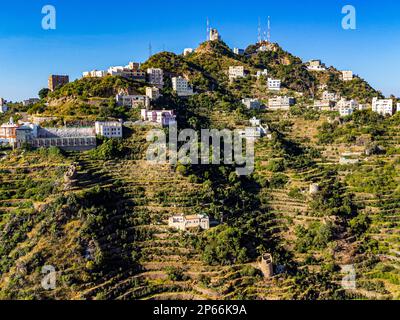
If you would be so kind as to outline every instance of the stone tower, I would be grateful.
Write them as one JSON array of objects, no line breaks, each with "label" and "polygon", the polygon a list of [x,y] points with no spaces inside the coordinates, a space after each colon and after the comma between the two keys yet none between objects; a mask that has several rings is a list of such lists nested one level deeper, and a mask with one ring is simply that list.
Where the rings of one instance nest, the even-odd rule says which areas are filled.
[{"label": "stone tower", "polygon": [[273,268],[273,260],[271,254],[267,253],[266,253],[262,255],[261,260],[259,264],[259,266],[265,278],[270,278],[274,275]]}]

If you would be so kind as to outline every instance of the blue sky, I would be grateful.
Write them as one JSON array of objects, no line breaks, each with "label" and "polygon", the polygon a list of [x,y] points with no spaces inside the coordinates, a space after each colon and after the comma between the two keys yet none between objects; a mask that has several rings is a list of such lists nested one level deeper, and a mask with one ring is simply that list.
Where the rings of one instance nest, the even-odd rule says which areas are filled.
[{"label": "blue sky", "polygon": [[[148,46],[152,43],[153,53],[164,50],[180,53],[185,47],[195,47],[206,38],[206,17],[208,16],[212,25],[220,31],[225,42],[232,47],[245,47],[257,40],[257,26],[259,16],[265,24],[269,14],[272,20],[272,40],[279,43],[282,47],[305,60],[318,58],[341,69],[351,69],[386,94],[400,95],[400,2],[396,0],[330,0],[326,1],[308,0],[287,0],[283,2],[268,0],[211,0],[193,1],[129,0],[98,1],[92,0],[15,0],[0,2],[0,96],[13,101],[36,96],[40,89],[47,86],[48,74],[69,74],[72,79],[79,78],[83,70],[104,69],[112,65],[124,65],[131,61],[145,61],[148,57]],[[357,9],[357,30],[345,30],[341,28],[342,6],[352,4]],[[41,29],[42,7],[48,4],[54,5],[57,11],[57,30],[46,30]]]}]

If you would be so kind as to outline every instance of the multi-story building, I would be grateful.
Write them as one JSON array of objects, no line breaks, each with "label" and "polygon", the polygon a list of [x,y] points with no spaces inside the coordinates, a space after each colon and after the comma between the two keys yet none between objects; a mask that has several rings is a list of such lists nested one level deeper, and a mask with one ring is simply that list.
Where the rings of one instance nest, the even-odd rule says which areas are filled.
[{"label": "multi-story building", "polygon": [[324,91],[322,95],[322,100],[338,101],[341,97],[340,98],[340,94],[332,92],[326,91]]},{"label": "multi-story building", "polygon": [[239,78],[241,78],[245,77],[245,70],[243,66],[230,66],[229,69],[229,79],[232,80]]},{"label": "multi-story building", "polygon": [[315,71],[319,72],[322,71],[326,71],[326,66],[320,62],[322,61],[320,60],[312,60],[308,62],[307,69],[311,71]]},{"label": "multi-story building", "polygon": [[210,220],[208,216],[204,215],[192,215],[188,216],[178,215],[179,216],[174,216],[169,218],[169,227],[172,228],[183,231],[187,231],[188,229],[199,228],[206,230],[210,229]]},{"label": "multi-story building", "polygon": [[245,98],[241,100],[243,101],[242,102],[246,107],[246,108],[251,110],[254,109],[260,109],[261,107],[261,103],[258,99],[250,98]]},{"label": "multi-story building", "polygon": [[280,91],[281,87],[281,80],[276,79],[268,78],[268,89],[271,90],[276,91]]},{"label": "multi-story building", "polygon": [[144,121],[155,123],[162,125],[163,127],[171,125],[176,123],[176,117],[173,110],[150,110],[142,109],[141,112],[141,119]]},{"label": "multi-story building", "polygon": [[107,71],[92,70],[92,71],[83,72],[83,77],[86,78],[101,78],[106,76],[107,75]]},{"label": "multi-story building", "polygon": [[244,55],[245,51],[244,49],[236,48],[234,48],[233,51],[235,54],[240,55]]},{"label": "multi-story building", "polygon": [[342,71],[342,80],[345,81],[349,81],[353,80],[353,72],[349,70],[344,70],[346,71]]},{"label": "multi-story building", "polygon": [[13,118],[10,118],[9,122],[1,125],[0,130],[0,145],[14,145],[16,142],[16,131],[19,126],[18,125],[14,123]]},{"label": "multi-story building", "polygon": [[190,87],[189,82],[185,79],[183,77],[179,76],[180,77],[173,77],[172,80],[172,86],[177,95],[181,97],[190,96],[194,94],[193,90],[194,89]]},{"label": "multi-story building", "polygon": [[118,94],[117,96],[116,94],[116,99],[117,105],[122,106],[134,108],[138,107],[139,108],[149,108],[150,106],[150,99],[148,96],[144,95],[126,95]]},{"label": "multi-story building", "polygon": [[341,116],[343,117],[351,115],[359,106],[358,102],[354,100],[347,100],[343,98],[337,103],[337,109],[338,109]]},{"label": "multi-story building", "polygon": [[48,87],[50,91],[54,91],[55,90],[59,87],[63,86],[69,83],[69,76],[67,75],[50,75],[48,81]]},{"label": "multi-story building", "polygon": [[336,102],[331,100],[325,99],[327,100],[315,100],[314,103],[314,108],[318,110],[325,111],[331,111],[335,110],[336,106]]},{"label": "multi-story building", "polygon": [[156,87],[146,87],[146,95],[149,99],[154,101],[158,99],[161,95],[160,93],[160,89]]},{"label": "multi-story building", "polygon": [[389,115],[391,115],[390,116],[394,114],[393,104],[393,100],[391,99],[379,99],[376,97],[374,97],[372,103],[372,111],[380,114],[384,116]]},{"label": "multi-story building", "polygon": [[154,86],[155,86],[161,89],[164,87],[164,73],[162,69],[158,68],[148,68],[147,71],[148,82]]},{"label": "multi-story building", "polygon": [[282,96],[279,96],[269,99],[268,104],[268,109],[273,110],[289,110],[291,106],[295,104],[295,99],[292,97]]},{"label": "multi-story building", "polygon": [[210,29],[210,33],[209,35],[210,41],[217,41],[221,40],[221,37],[217,29],[210,28],[212,29]]},{"label": "multi-story building", "polygon": [[139,69],[140,64],[131,62],[128,66],[122,67],[124,66],[114,66],[109,68],[107,72],[107,73],[112,76],[116,76],[125,77],[123,78],[139,81],[146,81],[146,72],[143,71]]},{"label": "multi-story building", "polygon": [[105,122],[95,122],[95,129],[96,135],[102,136],[108,138],[122,138],[123,136],[123,126],[122,121],[109,121]]}]

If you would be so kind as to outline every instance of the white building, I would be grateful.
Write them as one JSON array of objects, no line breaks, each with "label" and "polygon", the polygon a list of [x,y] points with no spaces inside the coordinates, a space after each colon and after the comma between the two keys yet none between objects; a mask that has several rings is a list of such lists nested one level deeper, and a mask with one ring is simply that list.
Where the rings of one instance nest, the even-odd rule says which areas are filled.
[{"label": "white building", "polygon": [[132,107],[130,108],[141,107],[149,108],[150,106],[150,99],[148,96],[144,95],[122,95],[118,94],[117,96],[116,94],[116,101],[119,106]]},{"label": "white building", "polygon": [[192,215],[188,216],[178,215],[169,218],[169,227],[184,231],[195,228],[200,228],[204,230],[206,230],[210,229],[210,220],[208,216],[204,215]]},{"label": "white building", "polygon": [[349,81],[353,80],[353,72],[348,70],[344,70],[346,71],[342,71],[342,80],[345,81]]},{"label": "white building", "polygon": [[159,124],[163,126],[168,126],[176,123],[176,116],[174,115],[174,111],[170,110],[150,110],[142,109],[141,112],[141,116],[142,120]]},{"label": "white building", "polygon": [[340,94],[334,93],[335,92],[324,91],[322,95],[322,100],[338,101],[340,98]]},{"label": "white building", "polygon": [[156,87],[146,87],[146,95],[149,99],[154,101],[158,99],[161,95],[160,93],[160,89]]},{"label": "white building", "polygon": [[230,66],[229,69],[229,79],[232,80],[239,78],[241,78],[245,77],[245,70],[243,66]]},{"label": "white building", "polygon": [[258,70],[260,71],[257,71],[256,75],[258,79],[259,78],[262,76],[267,77],[268,75],[268,71],[269,70],[265,69],[262,71]]},{"label": "white building", "polygon": [[0,113],[4,113],[8,111],[9,108],[8,107],[6,103],[6,102],[7,101],[2,98],[0,98]]},{"label": "white building", "polygon": [[240,55],[244,55],[245,51],[244,49],[234,48],[233,51],[235,54]]},{"label": "white building", "polygon": [[122,138],[123,136],[123,131],[122,122],[120,121],[108,121],[106,122],[95,122],[95,129],[96,135],[102,136],[108,138]]},{"label": "white building", "polygon": [[246,108],[251,110],[254,109],[260,109],[261,107],[261,103],[258,99],[246,98],[244,99],[242,99],[242,103],[246,106]]},{"label": "white building", "polygon": [[353,114],[353,113],[359,106],[358,102],[354,100],[347,100],[343,98],[337,103],[337,109],[339,110],[340,116],[344,117]]},{"label": "white building", "polygon": [[209,37],[210,41],[217,41],[221,40],[221,35],[220,37],[218,30],[216,29],[212,29],[211,27]]},{"label": "white building", "polygon": [[294,105],[295,101],[296,100],[292,97],[282,96],[276,96],[278,97],[271,98],[269,99],[268,104],[268,108],[271,110],[289,110],[290,108],[290,106]]},{"label": "white building", "polygon": [[326,69],[325,65],[321,63],[321,60],[312,60],[308,62],[307,69],[311,71],[315,71],[318,72],[322,71],[326,71]]},{"label": "white building", "polygon": [[183,52],[183,55],[186,56],[194,52],[193,48],[185,48]]},{"label": "white building", "polygon": [[280,91],[281,87],[281,80],[276,79],[268,78],[268,88],[269,90]]},{"label": "white building", "polygon": [[331,111],[335,110],[336,106],[336,102],[331,100],[315,100],[314,103],[314,108],[318,110],[325,111]]},{"label": "white building", "polygon": [[194,94],[193,90],[194,89],[189,86],[189,82],[184,78],[180,76],[178,77],[173,77],[172,80],[172,86],[177,95],[181,97],[190,96]]},{"label": "white building", "polygon": [[164,73],[162,69],[158,68],[148,68],[147,71],[148,82],[154,86],[155,86],[161,89],[162,88],[164,87]]},{"label": "white building", "polygon": [[372,111],[380,114],[384,116],[389,115],[391,115],[390,116],[394,114],[393,105],[393,100],[391,99],[379,99],[376,97],[374,97],[372,103]]},{"label": "white building", "polygon": [[102,71],[95,70],[91,71],[83,72],[83,77],[86,78],[98,78],[105,77],[107,75],[107,71]]}]

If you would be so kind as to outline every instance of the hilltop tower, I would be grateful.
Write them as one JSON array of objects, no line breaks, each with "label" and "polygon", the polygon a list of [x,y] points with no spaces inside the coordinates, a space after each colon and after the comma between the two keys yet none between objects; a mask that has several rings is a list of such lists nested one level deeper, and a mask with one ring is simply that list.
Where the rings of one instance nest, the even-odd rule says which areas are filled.
[{"label": "hilltop tower", "polygon": [[267,42],[270,43],[271,41],[271,23],[270,16],[268,16],[268,29],[267,38]]}]

